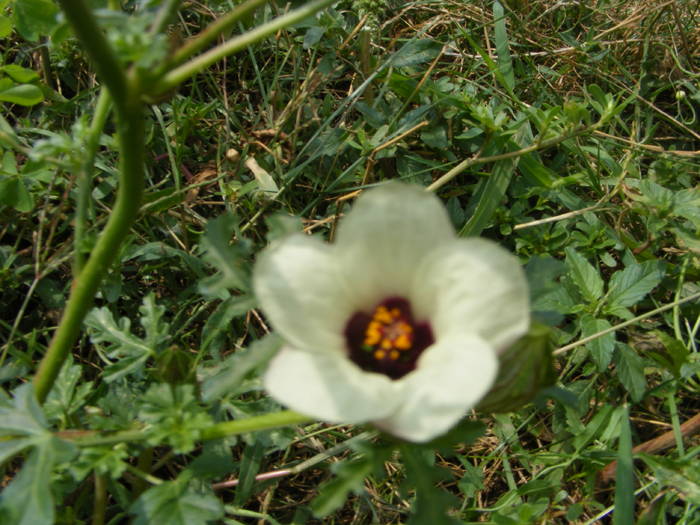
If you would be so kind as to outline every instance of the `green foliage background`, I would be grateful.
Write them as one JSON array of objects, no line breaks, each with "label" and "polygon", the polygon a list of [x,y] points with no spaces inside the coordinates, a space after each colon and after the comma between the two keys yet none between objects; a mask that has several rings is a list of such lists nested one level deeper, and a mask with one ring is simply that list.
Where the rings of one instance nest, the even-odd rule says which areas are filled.
[{"label": "green foliage background", "polygon": [[[699,5],[691,0],[555,3],[536,0],[453,2],[343,1],[179,77],[188,43],[199,42],[196,58],[286,13],[290,5],[247,1],[248,11],[207,41],[194,38],[238,7],[233,1],[186,4],[153,1],[89,4],[115,58],[114,69],[92,59],[52,0],[0,0],[0,405],[0,523],[36,525],[58,523],[432,523],[699,523],[700,487],[698,428],[700,294],[700,126]],[[244,428],[218,425],[276,413],[280,409],[262,390],[259,373],[281,344],[258,310],[248,282],[255,255],[270,240],[299,229],[330,238],[355,192],[392,178],[427,186],[445,202],[457,232],[493,238],[520,256],[531,285],[534,317],[551,328],[557,382],[529,403],[508,399],[508,412],[467,418],[446,440],[419,447],[396,442],[371,430],[279,419]],[[70,293],[114,207],[123,157],[112,109],[102,87],[122,67],[139,79],[144,111],[145,194],[123,244],[118,246],[78,338],[42,404],[30,384],[48,347]]]}]

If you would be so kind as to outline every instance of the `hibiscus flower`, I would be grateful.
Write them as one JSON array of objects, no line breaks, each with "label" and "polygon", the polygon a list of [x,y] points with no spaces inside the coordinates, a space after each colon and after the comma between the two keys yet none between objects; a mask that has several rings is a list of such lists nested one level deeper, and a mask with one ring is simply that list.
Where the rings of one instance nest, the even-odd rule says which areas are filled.
[{"label": "hibiscus flower", "polygon": [[489,391],[497,375],[500,355],[527,332],[530,321],[527,282],[518,260],[494,242],[476,238],[458,239],[440,199],[416,186],[392,182],[364,192],[339,226],[335,244],[301,234],[292,234],[270,245],[260,255],[254,269],[253,286],[261,307],[285,343],[264,374],[264,385],[272,397],[295,411],[332,423],[371,423],[382,430],[409,441],[425,442],[448,431]]}]

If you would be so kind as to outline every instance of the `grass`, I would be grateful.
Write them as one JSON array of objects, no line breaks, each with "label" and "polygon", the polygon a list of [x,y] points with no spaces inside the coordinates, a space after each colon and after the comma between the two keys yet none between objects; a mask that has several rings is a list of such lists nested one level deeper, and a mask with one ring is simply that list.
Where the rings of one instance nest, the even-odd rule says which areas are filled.
[{"label": "grass", "polygon": [[[114,125],[109,119],[98,141],[88,200],[79,180],[100,85],[80,48],[63,28],[18,15],[22,2],[12,4],[11,30],[3,36],[3,61],[40,74],[37,78],[1,77],[42,90],[43,101],[25,105],[6,101],[0,126],[1,175],[0,182],[0,383],[17,401],[3,404],[6,423],[24,413],[20,428],[35,428],[15,457],[3,455],[3,511],[9,523],[39,501],[57,503],[55,523],[128,523],[130,511],[139,523],[165,523],[158,507],[190,509],[192,522],[251,523],[421,523],[423,493],[444,502],[460,522],[505,524],[700,523],[700,474],[697,464],[699,286],[700,172],[699,7],[693,1],[609,1],[590,4],[511,0],[502,5],[489,2],[342,3],[219,62],[152,102],[146,117],[146,196],[139,215],[98,293],[96,305],[40,416],[16,389],[31,379],[55,329],[69,291],[73,268],[91,249],[113,206],[118,159]],[[297,227],[330,239],[357,191],[396,177],[431,188],[444,201],[458,232],[495,239],[518,255],[529,274],[536,318],[552,326],[558,389],[510,413],[479,415],[487,427],[475,441],[436,453],[433,464],[414,451],[392,447],[365,428],[310,423],[221,441],[200,441],[202,429],[226,419],[260,415],[278,408],[261,391],[258,373],[276,343],[248,291],[248,274],[255,254],[272,238]],[[69,452],[57,444],[37,446],[43,429],[58,433],[132,430],[135,419],[156,429],[144,438]],[[130,17],[101,18],[122,61],[145,56],[141,20],[153,15],[129,6]],[[171,47],[204,29],[234,4],[187,4],[167,32]],[[233,33],[258,25],[285,11],[284,4],[268,3],[238,24]]]}]

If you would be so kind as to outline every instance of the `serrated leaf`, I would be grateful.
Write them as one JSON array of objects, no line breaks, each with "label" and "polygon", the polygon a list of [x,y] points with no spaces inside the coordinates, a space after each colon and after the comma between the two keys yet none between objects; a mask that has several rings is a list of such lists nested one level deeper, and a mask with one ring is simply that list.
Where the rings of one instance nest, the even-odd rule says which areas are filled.
[{"label": "serrated leaf", "polygon": [[86,447],[82,449],[80,455],[75,461],[71,462],[70,469],[76,479],[81,480],[87,477],[87,475],[94,471],[103,475],[107,474],[114,479],[118,479],[127,467],[127,462],[129,458],[129,454],[125,443],[121,443],[113,446],[96,446]]},{"label": "serrated leaf", "polygon": [[154,293],[149,293],[143,300],[142,305],[138,308],[141,314],[140,323],[144,329],[146,334],[144,341],[149,348],[156,350],[165,346],[169,338],[170,325],[163,321],[163,316],[165,312],[165,307],[156,304]]},{"label": "serrated leaf", "polygon": [[401,447],[401,455],[407,472],[405,486],[415,490],[415,499],[412,508],[412,514],[406,525],[461,525],[460,521],[448,515],[447,510],[457,504],[457,498],[439,487],[438,484],[451,476],[447,470],[434,464],[432,457],[435,453],[407,444]]},{"label": "serrated leaf", "polygon": [[228,289],[232,288],[246,291],[250,289],[250,273],[246,259],[249,254],[248,242],[240,239],[232,244],[231,240],[237,227],[237,218],[230,214],[225,214],[208,222],[206,230],[201,242],[201,247],[204,251],[204,259],[217,269],[218,273],[200,281],[200,291],[207,296],[219,297],[225,299],[228,295]]},{"label": "serrated leaf", "polygon": [[691,221],[696,228],[700,228],[700,188],[690,188],[676,193],[675,192],[673,204],[673,213],[690,221]]},{"label": "serrated leaf", "polygon": [[187,482],[186,477],[182,477],[177,480],[165,482],[159,485],[152,487],[143,493],[130,508],[130,512],[135,515],[134,525],[151,525],[156,524],[179,525],[205,525],[211,521],[221,519],[224,514],[224,508],[221,502],[216,498],[211,489],[197,488]]},{"label": "serrated leaf", "polygon": [[335,477],[328,482],[322,485],[319,489],[319,494],[313,501],[311,505],[314,515],[319,518],[325,517],[341,507],[351,492],[358,492],[364,489],[364,479],[374,470],[374,463],[371,457],[362,457],[356,459],[339,463],[335,470]]},{"label": "serrated leaf", "polygon": [[595,303],[603,294],[604,283],[598,271],[582,256],[572,247],[565,248],[566,258],[566,262],[571,278],[585,299],[590,303]]},{"label": "serrated leaf", "polygon": [[113,381],[130,374],[140,371],[148,359],[156,356],[158,352],[167,346],[170,339],[170,326],[162,318],[165,309],[156,305],[153,295],[150,294],[144,298],[140,311],[142,315],[140,321],[146,333],[145,339],[139,338],[131,333],[131,322],[129,318],[122,318],[117,322],[107,307],[93,309],[87,316],[85,321],[91,340],[94,344],[102,344],[106,346],[108,358],[117,360],[105,367],[104,376],[105,381]]},{"label": "serrated leaf", "polygon": [[240,316],[254,308],[256,303],[254,297],[247,296],[232,296],[222,301],[213,313],[209,316],[201,333],[200,351],[206,351],[215,339],[224,331],[230,331],[231,327],[231,322],[235,317]]},{"label": "serrated leaf", "polygon": [[148,442],[154,445],[166,443],[173,447],[175,453],[187,453],[193,449],[201,434],[201,430],[210,426],[213,422],[211,417],[198,402],[194,394],[194,386],[187,384],[182,385],[156,384],[151,386],[143,397],[143,403],[139,412],[139,419],[150,424]]},{"label": "serrated leaf", "polygon": [[[615,334],[611,332],[597,338],[586,344],[593,360],[596,364],[598,371],[601,372],[605,370],[611,362],[614,352],[616,339]],[[607,320],[597,319],[585,314],[581,319],[582,338],[588,337],[598,333],[611,327],[611,325]]]},{"label": "serrated leaf", "polygon": [[629,265],[623,270],[616,272],[611,278],[608,286],[609,292],[607,298],[608,308],[612,309],[619,308],[626,308],[635,305],[640,301],[654,288],[660,283],[664,275],[664,267],[663,262],[654,260],[638,264]]},{"label": "serrated leaf", "polygon": [[49,418],[53,418],[60,419],[63,424],[67,425],[69,416],[77,411],[86,401],[93,387],[92,382],[86,382],[80,383],[81,375],[82,371],[80,366],[73,363],[73,359],[69,359],[64,364],[44,404],[44,410]]},{"label": "serrated leaf", "polygon": [[245,351],[240,351],[227,358],[216,374],[204,380],[202,387],[202,398],[208,402],[218,399],[234,391],[253,370],[262,366],[274,356],[282,345],[281,339],[276,334],[269,334],[250,345]]},{"label": "serrated leaf", "polygon": [[54,503],[50,488],[51,471],[54,463],[54,456],[50,447],[39,447],[30,453],[20,472],[14,476],[11,482],[0,494],[0,522],[16,525],[54,525]]},{"label": "serrated leaf", "polygon": [[673,460],[669,458],[644,454],[639,454],[639,456],[654,472],[654,479],[663,487],[667,487],[679,493],[682,499],[694,505],[700,505],[700,466],[695,458],[687,460]]},{"label": "serrated leaf", "polygon": [[0,443],[0,462],[4,462],[17,453],[31,447],[31,450],[21,470],[0,495],[0,522],[21,525],[54,525],[53,498],[50,489],[51,475],[54,463],[70,459],[76,453],[76,448],[71,444],[56,438],[48,429],[46,420],[36,399],[31,383],[27,383],[16,389],[13,401],[5,400],[0,404],[0,435],[5,436]]},{"label": "serrated leaf", "polygon": [[617,374],[620,381],[625,388],[629,393],[634,402],[640,401],[644,396],[647,384],[644,372],[644,363],[642,358],[631,348],[627,345],[618,343],[617,348],[618,350],[615,357]]}]

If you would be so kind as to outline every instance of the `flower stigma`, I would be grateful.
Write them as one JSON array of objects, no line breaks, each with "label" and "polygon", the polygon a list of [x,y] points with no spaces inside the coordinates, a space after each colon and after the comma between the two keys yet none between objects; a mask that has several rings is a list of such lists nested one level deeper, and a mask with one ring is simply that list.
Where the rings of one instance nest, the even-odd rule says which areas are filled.
[{"label": "flower stigma", "polygon": [[415,369],[417,360],[423,351],[433,343],[434,339],[430,325],[426,322],[416,322],[413,317],[411,306],[408,300],[401,297],[390,297],[377,304],[371,314],[364,312],[356,312],[352,315],[345,328],[345,336],[350,359],[363,370],[373,372],[381,373],[393,379],[399,379]]}]

